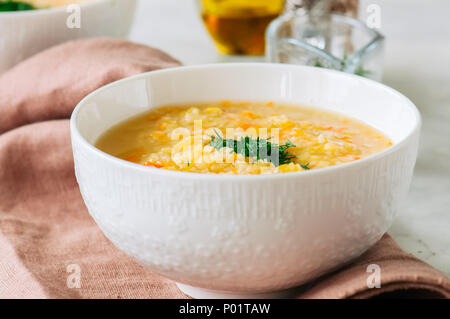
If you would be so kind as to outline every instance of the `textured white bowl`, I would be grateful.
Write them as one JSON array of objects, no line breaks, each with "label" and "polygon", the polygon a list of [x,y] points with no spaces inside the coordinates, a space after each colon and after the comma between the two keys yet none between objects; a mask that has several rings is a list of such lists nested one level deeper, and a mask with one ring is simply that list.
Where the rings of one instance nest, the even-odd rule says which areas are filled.
[{"label": "textured white bowl", "polygon": [[98,0],[81,4],[81,29],[68,29],[66,22],[71,13],[67,11],[67,7],[15,12],[0,12],[0,74],[21,61],[43,50],[60,43],[78,38],[102,36],[121,37],[127,36],[132,24],[137,0]]},{"label": "textured white bowl", "polygon": [[[71,128],[76,174],[82,195],[91,214],[104,233],[116,246],[154,271],[181,284],[182,290],[195,297],[255,297],[278,296],[277,292],[302,284],[344,264],[359,256],[379,239],[390,227],[399,203],[407,193],[417,154],[421,118],[414,105],[401,94],[379,83],[356,76],[323,69],[288,65],[264,64],[223,64],[169,69],[148,73],[114,83],[96,91],[79,103],[72,116]],[[394,146],[382,152],[352,163],[322,169],[287,174],[251,176],[227,176],[185,173],[141,166],[112,157],[95,148],[93,144],[102,133],[116,123],[157,106],[180,103],[224,100],[274,101],[311,105],[353,116],[379,129],[394,141]]]}]

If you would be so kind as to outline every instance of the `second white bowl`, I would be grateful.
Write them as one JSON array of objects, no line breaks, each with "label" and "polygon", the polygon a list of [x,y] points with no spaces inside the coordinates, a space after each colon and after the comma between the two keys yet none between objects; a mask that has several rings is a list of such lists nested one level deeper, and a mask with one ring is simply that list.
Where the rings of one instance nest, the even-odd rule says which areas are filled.
[{"label": "second white bowl", "polygon": [[136,0],[97,0],[81,4],[81,28],[68,28],[66,22],[72,12],[68,12],[66,7],[26,11],[8,12],[0,12],[0,74],[21,61],[45,49],[63,42],[79,38],[100,36],[123,37],[127,36],[132,23],[136,6]]}]

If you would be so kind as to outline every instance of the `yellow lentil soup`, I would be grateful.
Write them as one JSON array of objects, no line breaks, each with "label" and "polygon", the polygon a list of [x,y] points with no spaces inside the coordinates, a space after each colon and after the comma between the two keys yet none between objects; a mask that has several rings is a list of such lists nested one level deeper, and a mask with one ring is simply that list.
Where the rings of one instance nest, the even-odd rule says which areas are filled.
[{"label": "yellow lentil soup", "polygon": [[169,106],[157,108],[112,127],[100,137],[96,144],[100,150],[122,159],[143,165],[172,170],[199,173],[236,174],[271,174],[310,170],[356,161],[390,147],[392,143],[387,137],[372,127],[353,119],[334,113],[314,108],[273,103],[235,102],[221,101],[223,102]]}]

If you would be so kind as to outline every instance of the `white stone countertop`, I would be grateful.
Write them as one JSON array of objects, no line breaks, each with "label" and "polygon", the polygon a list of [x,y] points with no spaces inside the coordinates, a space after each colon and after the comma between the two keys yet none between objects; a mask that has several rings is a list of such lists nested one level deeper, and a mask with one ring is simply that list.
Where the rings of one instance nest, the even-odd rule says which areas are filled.
[{"label": "white stone countertop", "polygon": [[[364,18],[367,5],[378,4],[381,9],[381,31],[387,39],[384,83],[398,90],[410,98],[416,104],[423,116],[423,126],[420,151],[414,177],[409,195],[400,210],[397,219],[389,232],[397,241],[401,247],[450,276],[450,17],[450,1],[446,0],[362,0],[361,17]],[[166,51],[187,65],[217,62],[225,59],[216,53],[215,48],[200,20],[194,0],[140,0],[137,16],[131,34],[131,40],[154,46]]]}]

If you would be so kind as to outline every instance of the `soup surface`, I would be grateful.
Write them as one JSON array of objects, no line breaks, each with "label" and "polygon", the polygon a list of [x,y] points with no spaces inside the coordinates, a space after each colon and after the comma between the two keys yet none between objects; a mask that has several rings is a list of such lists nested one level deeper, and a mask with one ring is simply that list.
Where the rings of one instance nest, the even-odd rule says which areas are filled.
[{"label": "soup surface", "polygon": [[314,108],[273,103],[235,102],[222,101],[215,103],[180,105],[157,108],[121,123],[111,128],[98,139],[96,147],[105,152],[122,159],[143,165],[172,170],[200,173],[239,174],[269,174],[302,171],[321,168],[357,160],[381,151],[391,146],[392,142],[377,130],[356,120],[334,113]]}]

